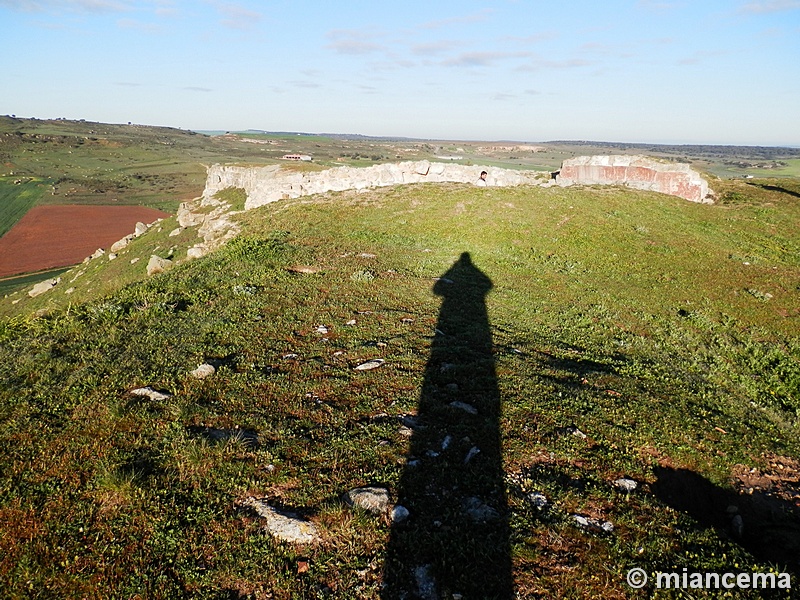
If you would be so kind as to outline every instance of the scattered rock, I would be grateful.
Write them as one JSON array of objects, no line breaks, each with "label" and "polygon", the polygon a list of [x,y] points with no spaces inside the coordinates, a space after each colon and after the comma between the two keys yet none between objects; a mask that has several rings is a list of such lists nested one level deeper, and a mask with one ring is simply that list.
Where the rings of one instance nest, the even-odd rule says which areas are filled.
[{"label": "scattered rock", "polygon": [[352,326],[356,325],[357,321],[355,319],[351,319],[344,324],[348,326]]},{"label": "scattered rock", "polygon": [[137,222],[135,226],[134,234],[135,238],[140,236],[147,232],[148,228],[144,223],[138,222]]},{"label": "scattered rock", "polygon": [[355,367],[355,370],[371,370],[377,368],[381,366],[385,363],[385,359],[372,359],[359,365]]},{"label": "scattered rock", "polygon": [[393,524],[398,524],[403,522],[407,520],[410,515],[408,509],[401,505],[396,505],[391,512],[391,520]]},{"label": "scattered rock", "polygon": [[28,296],[32,298],[40,295],[54,288],[61,282],[61,278],[54,279],[49,279],[41,282],[33,286],[33,288],[28,292]]},{"label": "scattered rock", "polygon": [[159,392],[155,390],[151,387],[147,386],[148,387],[139,388],[131,390],[130,394],[136,396],[147,397],[154,401],[158,401],[165,400],[171,398],[170,394]]},{"label": "scattered rock", "polygon": [[109,251],[113,253],[118,253],[123,249],[128,246],[134,237],[133,235],[128,235],[111,245]]},{"label": "scattered rock", "polygon": [[326,325],[320,325],[316,328],[316,332],[321,334],[325,334],[329,333],[329,329]]},{"label": "scattered rock", "polygon": [[254,286],[240,285],[235,285],[233,288],[233,293],[238,296],[243,295],[248,295],[250,296],[254,295],[258,292],[258,288]]},{"label": "scattered rock", "polygon": [[414,323],[414,319],[412,318],[403,318],[402,317],[401,322],[405,324],[410,324]]},{"label": "scattered rock", "polygon": [[268,532],[276,539],[287,542],[301,544],[310,544],[319,540],[319,535],[317,529],[313,523],[300,518],[294,513],[280,511],[270,506],[265,500],[248,497],[242,504],[252,509],[255,513],[266,521],[265,526]]},{"label": "scattered rock", "polygon": [[292,266],[286,269],[290,272],[300,274],[315,274],[320,271],[316,268],[311,266],[303,265]]},{"label": "scattered rock", "polygon": [[366,487],[358,488],[348,491],[345,495],[345,501],[352,506],[356,506],[377,515],[384,514],[388,511],[390,499],[388,490],[386,488],[369,486],[371,487]]},{"label": "scattered rock", "polygon": [[298,354],[294,353],[287,353],[281,357],[285,360],[295,360],[298,358]]},{"label": "scattered rock", "polygon": [[66,290],[65,289],[65,294],[71,294],[75,292],[75,288],[73,287],[71,287]]},{"label": "scattered rock", "polygon": [[476,455],[480,453],[480,449],[478,447],[474,446],[469,450],[464,460],[464,464],[468,464]]},{"label": "scattered rock", "polygon": [[449,402],[449,406],[462,410],[472,415],[477,415],[478,411],[475,407],[469,404],[459,401],[454,401],[450,403]]},{"label": "scattered rock", "polygon": [[627,478],[621,478],[614,481],[613,485],[620,490],[629,493],[637,489],[638,483],[634,480]]},{"label": "scattered rock", "polygon": [[572,425],[573,426],[568,426],[565,430],[566,432],[576,436],[582,439],[587,439],[587,435],[583,432],[576,426]]},{"label": "scattered rock", "polygon": [[109,261],[115,260],[118,256],[118,254],[114,253],[109,253],[108,258]]},{"label": "scattered rock", "polygon": [[576,514],[573,514],[573,518],[579,527],[597,533],[604,533],[609,534],[613,532],[615,526],[609,521],[601,521],[597,519]]},{"label": "scattered rock", "polygon": [[735,514],[731,522],[731,526],[734,534],[737,538],[741,539],[743,535],[744,529],[743,517],[739,514]]},{"label": "scattered rock", "polygon": [[377,255],[371,253],[367,253],[366,252],[359,254],[360,259],[361,258],[373,259],[377,257]]},{"label": "scattered rock", "polygon": [[135,258],[131,259],[130,264],[137,264],[135,263],[139,262],[140,258],[136,257],[138,258]]},{"label": "scattered rock", "polygon": [[498,519],[500,516],[497,510],[486,504],[476,497],[470,497],[465,500],[462,505],[465,513],[473,522],[480,523],[492,520]]},{"label": "scattered rock", "polygon": [[203,244],[197,244],[187,250],[187,258],[191,260],[201,258],[206,255],[208,251],[207,247]]},{"label": "scattered rock", "polygon": [[216,370],[214,366],[207,363],[205,363],[200,365],[194,370],[189,374],[193,377],[197,379],[204,379],[214,374],[215,374]]},{"label": "scattered rock", "polygon": [[541,510],[545,509],[549,507],[549,502],[545,495],[539,492],[532,492],[527,495],[528,499],[533,506]]},{"label": "scattered rock", "polygon": [[436,583],[431,573],[432,567],[429,565],[423,565],[415,569],[414,574],[415,581],[417,585],[417,597],[423,600],[437,600],[439,596],[438,596]]},{"label": "scattered rock", "polygon": [[147,268],[147,274],[150,276],[163,272],[170,268],[174,264],[171,260],[162,258],[156,255],[152,255],[148,263]]},{"label": "scattered rock", "polygon": [[169,233],[169,237],[175,237],[181,234],[183,230],[183,228],[182,227],[178,227]]}]

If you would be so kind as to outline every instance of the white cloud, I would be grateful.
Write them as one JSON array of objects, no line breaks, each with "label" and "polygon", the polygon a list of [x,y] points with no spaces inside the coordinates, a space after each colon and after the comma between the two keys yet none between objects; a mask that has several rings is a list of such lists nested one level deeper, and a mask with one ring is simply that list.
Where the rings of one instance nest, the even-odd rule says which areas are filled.
[{"label": "white cloud", "polygon": [[5,6],[11,9],[29,12],[48,12],[57,14],[67,12],[102,13],[129,11],[134,8],[133,3],[116,0],[0,0],[0,6]]},{"label": "white cloud", "polygon": [[426,29],[437,29],[452,25],[467,24],[486,21],[494,11],[488,8],[477,12],[461,16],[457,16],[424,23],[419,27]]},{"label": "white cloud", "polygon": [[340,54],[353,55],[366,55],[386,51],[385,47],[371,40],[376,36],[374,31],[367,32],[356,30],[333,30],[327,33],[327,37],[332,40],[327,47]]},{"label": "white cloud", "polygon": [[162,31],[162,28],[158,25],[152,23],[148,23],[132,19],[121,19],[117,21],[117,25],[121,28],[126,29],[139,30],[148,33],[158,33]]},{"label": "white cloud", "polygon": [[221,24],[226,27],[239,30],[250,30],[262,19],[262,15],[239,4],[222,2],[214,2],[213,6],[223,17]]},{"label": "white cloud", "polygon": [[444,66],[463,67],[483,67],[490,66],[498,61],[516,58],[525,58],[530,56],[530,53],[524,52],[467,52],[445,60],[440,63]]},{"label": "white cloud", "polygon": [[463,43],[453,40],[441,40],[435,42],[423,43],[417,44],[411,47],[411,52],[416,55],[427,56],[439,55],[464,45]]},{"label": "white cloud", "polygon": [[692,55],[678,61],[677,65],[686,66],[691,66],[701,64],[707,61],[708,59],[725,54],[723,51],[697,51]]},{"label": "white cloud", "polygon": [[639,0],[637,4],[638,7],[644,9],[659,12],[670,10],[680,7],[681,3],[661,0]]},{"label": "white cloud", "polygon": [[521,66],[516,70],[530,72],[546,69],[553,69],[560,70],[587,67],[596,64],[592,61],[581,59],[552,60],[538,58],[526,64]]},{"label": "white cloud", "polygon": [[785,11],[796,10],[800,9],[800,0],[771,0],[764,2],[750,2],[740,7],[739,12],[747,14],[765,14]]}]

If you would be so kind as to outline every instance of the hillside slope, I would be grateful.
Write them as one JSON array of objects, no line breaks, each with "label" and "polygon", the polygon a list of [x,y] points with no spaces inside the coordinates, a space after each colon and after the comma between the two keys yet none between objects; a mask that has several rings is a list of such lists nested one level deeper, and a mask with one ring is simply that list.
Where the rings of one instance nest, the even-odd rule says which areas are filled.
[{"label": "hillside slope", "polygon": [[[152,253],[182,258],[196,238],[191,228],[169,237],[176,223],[166,220],[130,244],[115,261],[94,260],[74,282],[32,299],[20,294],[1,305],[15,313],[0,326],[0,520],[3,524],[0,582],[11,595],[171,598],[399,597],[431,588],[444,595],[540,597],[640,597],[624,583],[627,570],[774,571],[798,577],[800,466],[799,235],[800,208],[791,193],[759,188],[712,207],[656,194],[617,189],[481,188],[456,184],[423,185],[330,194],[276,203],[237,215],[243,233],[220,251],[146,278],[143,265]],[[265,530],[264,503],[312,523],[319,537],[308,546],[283,542]],[[343,501],[348,490],[378,486],[410,512],[401,524]]]}]

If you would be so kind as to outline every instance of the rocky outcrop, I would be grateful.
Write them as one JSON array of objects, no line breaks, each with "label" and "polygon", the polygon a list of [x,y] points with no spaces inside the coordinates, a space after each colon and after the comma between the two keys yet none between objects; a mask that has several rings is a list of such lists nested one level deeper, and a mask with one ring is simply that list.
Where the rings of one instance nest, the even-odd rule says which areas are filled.
[{"label": "rocky outcrop", "polygon": [[[439,183],[446,182],[475,184],[482,170],[488,172],[486,184],[491,187],[530,185],[553,186],[549,173],[506,169],[478,165],[472,166],[423,160],[381,164],[363,168],[339,167],[318,171],[296,171],[283,168],[279,165],[251,167],[216,164],[208,168],[205,190],[202,197],[181,204],[176,217],[181,228],[196,227],[201,240],[187,251],[188,259],[199,258],[223,245],[239,233],[240,228],[229,205],[215,196],[221,191],[230,188],[242,188],[248,196],[243,209],[248,210],[277,201],[333,191],[356,190],[424,182]],[[680,196],[696,202],[708,202],[708,184],[687,165],[661,162],[639,156],[597,156],[575,158],[564,162],[556,183],[561,185],[584,184],[618,184]]]},{"label": "rocky outcrop", "polygon": [[33,288],[27,294],[32,298],[38,296],[54,288],[61,282],[61,277],[58,278],[45,280],[33,286]]},{"label": "rocky outcrop", "polygon": [[424,161],[380,164],[365,168],[339,167],[313,172],[301,172],[281,169],[278,165],[262,167],[246,167],[215,165],[208,169],[204,199],[204,203],[221,190],[232,187],[244,189],[248,197],[244,208],[251,209],[280,200],[333,191],[356,190],[413,183],[444,182],[475,183],[483,169],[488,172],[487,182],[489,186],[509,186],[546,183],[548,178],[541,173],[530,171],[520,171],[482,166],[470,166]]},{"label": "rocky outcrop", "polygon": [[680,197],[693,202],[706,203],[713,203],[707,181],[687,164],[659,161],[648,157],[633,155],[603,155],[601,156],[583,156],[565,160],[556,179],[557,183],[562,186],[577,184],[623,185],[637,189],[659,192]]}]

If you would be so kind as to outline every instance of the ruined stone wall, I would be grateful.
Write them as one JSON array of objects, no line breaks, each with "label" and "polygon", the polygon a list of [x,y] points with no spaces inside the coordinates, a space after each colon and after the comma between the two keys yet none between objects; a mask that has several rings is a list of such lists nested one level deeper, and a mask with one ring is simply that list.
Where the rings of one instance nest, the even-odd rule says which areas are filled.
[{"label": "ruined stone wall", "polygon": [[472,183],[476,182],[482,169],[488,172],[487,182],[488,186],[513,186],[527,184],[542,184],[548,181],[544,174],[531,171],[520,171],[483,166],[470,166],[424,161],[380,164],[364,168],[340,167],[314,172],[297,172],[283,169],[277,165],[261,167],[246,167],[214,165],[208,169],[204,198],[211,199],[218,191],[231,187],[243,188],[248,196],[245,207],[249,210],[279,200],[326,192],[428,182],[451,182]]},{"label": "ruined stone wall", "polygon": [[706,203],[713,203],[707,181],[687,164],[664,162],[642,156],[620,155],[604,155],[602,156],[583,156],[565,160],[557,177],[557,183],[562,186],[577,184],[623,185],[637,189],[655,191],[680,197],[693,202]]}]

